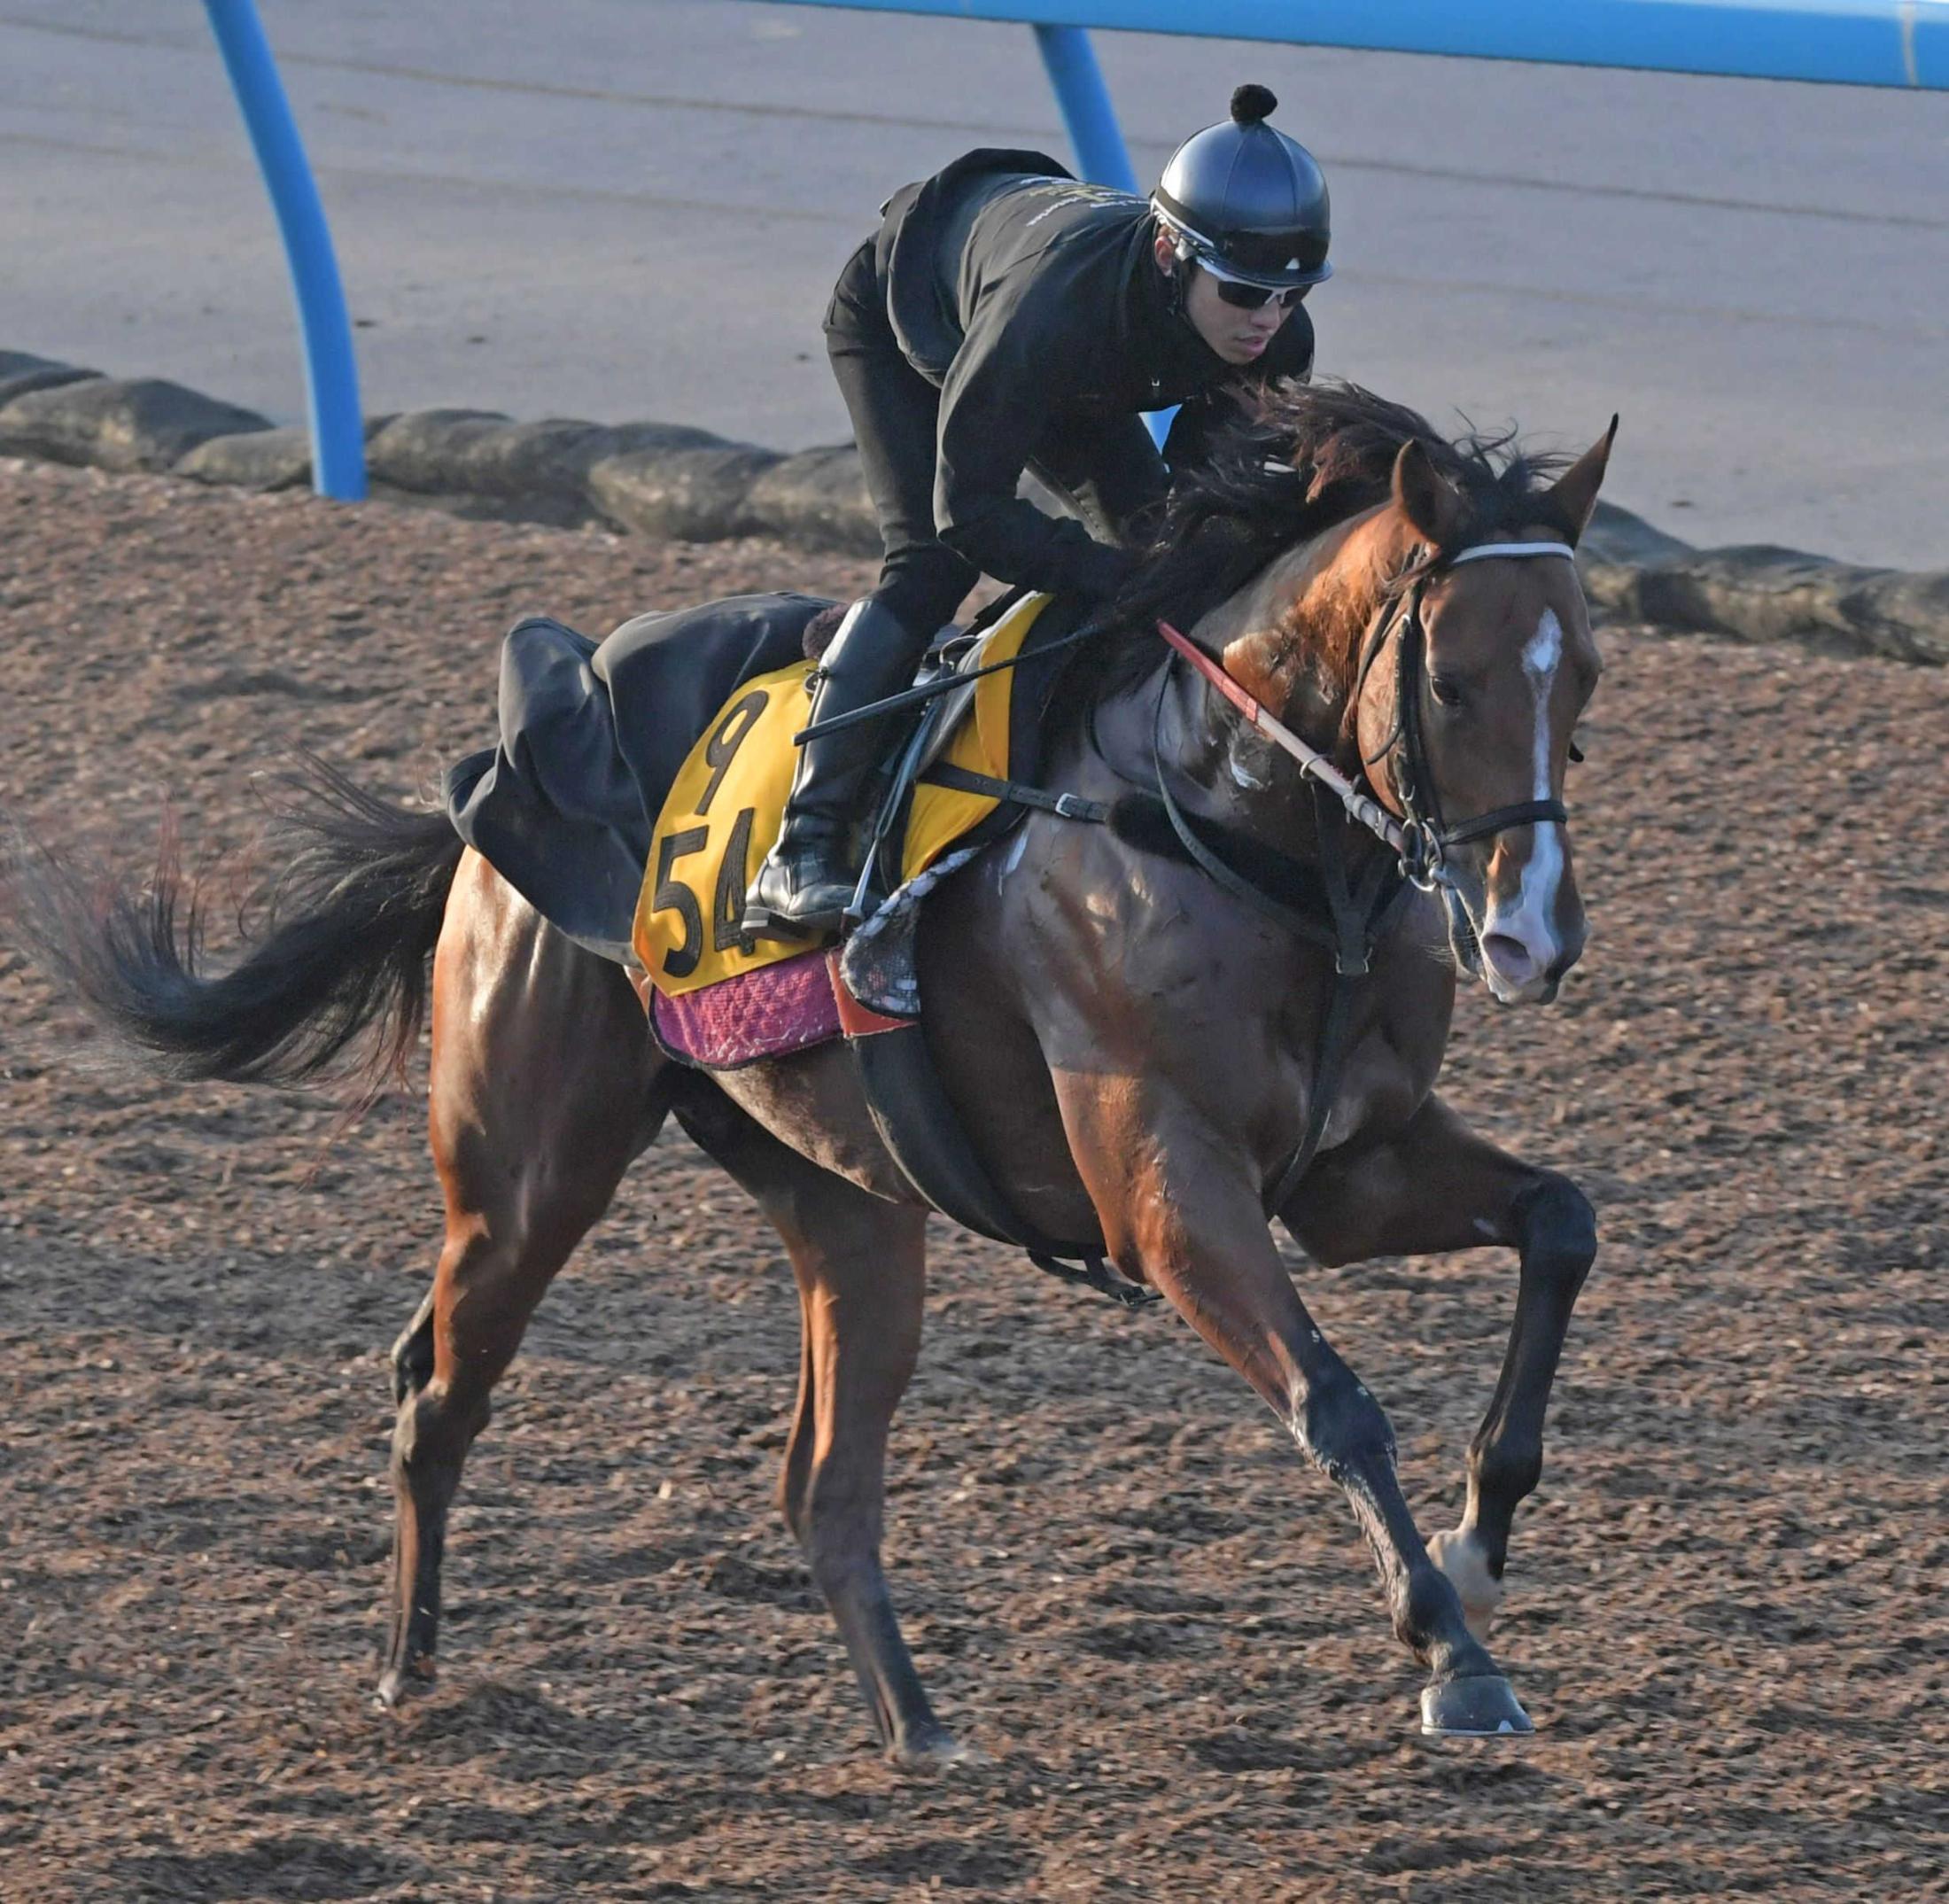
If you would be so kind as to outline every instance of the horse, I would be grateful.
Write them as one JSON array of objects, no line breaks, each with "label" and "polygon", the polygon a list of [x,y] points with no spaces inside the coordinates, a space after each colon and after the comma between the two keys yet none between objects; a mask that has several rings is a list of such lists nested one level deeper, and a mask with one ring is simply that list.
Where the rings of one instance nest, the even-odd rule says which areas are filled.
[{"label": "horse", "polygon": [[[1576,723],[1601,671],[1572,551],[1592,516],[1617,424],[1578,459],[1527,457],[1510,438],[1448,439],[1416,414],[1351,385],[1288,386],[1185,478],[1107,632],[1082,648],[1047,715],[1044,781],[1106,805],[1145,787],[1203,851],[1172,851],[1158,828],[1089,824],[1037,807],[927,899],[917,948],[935,1059],[970,1145],[1024,1218],[1050,1236],[1098,1233],[1121,1276],[1160,1295],[1228,1363],[1347,1499],[1372,1550],[1394,1632],[1427,1670],[1420,1725],[1433,1735],[1525,1735],[1534,1726],[1487,1647],[1518,1504],[1539,1483],[1545,1411],[1574,1305],[1597,1250],[1593,1207],[1572,1180],[1479,1137],[1435,1091],[1458,982],[1470,977],[1509,1006],[1549,1002],[1586,943],[1563,796]],[[295,1084],[363,1052],[375,1080],[414,1049],[431,1004],[430,1131],[446,1217],[433,1285],[394,1347],[393,1537],[379,1701],[389,1706],[433,1678],[445,1529],[464,1460],[544,1292],[670,1115],[752,1198],[784,1241],[802,1304],[800,1378],[777,1498],[842,1636],[887,1754],[910,1767],[954,1760],[964,1749],[933,1709],[904,1641],[881,1560],[886,1437],[921,1346],[926,1206],[877,1133],[844,1043],[714,1074],[672,1063],[651,1039],[632,975],[555,929],[434,811],[392,806],[328,772],[293,815],[267,923],[226,970],[201,969],[198,888],[165,859],[144,887],[93,888],[38,849],[13,854],[11,907],[39,960],[116,1034],[178,1076]],[[1316,1263],[1497,1247],[1517,1255],[1516,1316],[1491,1402],[1469,1449],[1460,1524],[1425,1543],[1401,1491],[1386,1412],[1315,1324],[1274,1241],[1274,1218]],[[1398,891],[1350,960],[1262,889],[1255,865],[1316,870],[1334,862],[1343,891]],[[1364,827],[1315,792],[1293,742],[1340,773]],[[1157,638],[1174,618],[1200,667]]]}]

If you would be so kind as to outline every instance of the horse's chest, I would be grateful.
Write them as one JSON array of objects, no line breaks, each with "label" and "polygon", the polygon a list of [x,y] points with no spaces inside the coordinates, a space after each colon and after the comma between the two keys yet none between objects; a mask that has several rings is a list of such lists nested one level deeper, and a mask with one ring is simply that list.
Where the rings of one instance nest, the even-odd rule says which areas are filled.
[{"label": "horse's chest", "polygon": [[1375,1023],[1358,1035],[1346,1055],[1322,1140],[1322,1150],[1334,1149],[1359,1139],[1371,1140],[1386,1136],[1407,1123],[1422,1104],[1433,1084],[1435,1067],[1397,1045],[1386,1026]]}]

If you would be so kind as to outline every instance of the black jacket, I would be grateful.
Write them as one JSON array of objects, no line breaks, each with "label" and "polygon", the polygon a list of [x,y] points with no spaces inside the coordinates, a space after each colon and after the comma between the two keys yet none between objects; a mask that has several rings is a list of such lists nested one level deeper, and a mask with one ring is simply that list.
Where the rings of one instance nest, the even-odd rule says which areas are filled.
[{"label": "black jacket", "polygon": [[[1057,161],[1036,152],[981,150],[889,200],[874,253],[894,333],[908,361],[941,389],[935,509],[943,543],[1002,580],[1100,595],[1114,592],[1133,558],[1118,547],[1133,514],[1166,493],[1169,470],[1196,456],[1215,418],[1249,382],[1310,373],[1314,330],[1303,307],[1292,312],[1259,361],[1245,370],[1217,357],[1174,304],[1174,287],[1153,260],[1154,218],[1145,199],[1075,181]],[[1050,517],[1016,496],[1026,467],[1075,500],[1094,529]],[[1184,405],[1161,457],[1138,413]]]}]

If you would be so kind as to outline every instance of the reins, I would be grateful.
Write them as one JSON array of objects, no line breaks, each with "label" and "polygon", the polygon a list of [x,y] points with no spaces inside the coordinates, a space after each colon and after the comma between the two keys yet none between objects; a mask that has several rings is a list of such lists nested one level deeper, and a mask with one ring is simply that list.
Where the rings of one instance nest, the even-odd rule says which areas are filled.
[{"label": "reins", "polygon": [[967,671],[950,668],[934,679],[847,712],[810,724],[792,734],[794,746],[914,707],[990,675],[1013,669],[1031,658],[1037,660],[1108,632],[1115,625],[1104,617],[1090,618],[1068,634],[1038,646],[1031,656],[1019,653]]},{"label": "reins", "polygon": [[1264,734],[1300,765],[1301,771],[1333,795],[1350,815],[1405,858],[1410,844],[1402,827],[1377,801],[1353,784],[1333,766],[1326,756],[1298,737],[1273,715],[1213,657],[1207,655],[1169,623],[1159,621],[1159,634],[1207,681],[1246,721]]}]

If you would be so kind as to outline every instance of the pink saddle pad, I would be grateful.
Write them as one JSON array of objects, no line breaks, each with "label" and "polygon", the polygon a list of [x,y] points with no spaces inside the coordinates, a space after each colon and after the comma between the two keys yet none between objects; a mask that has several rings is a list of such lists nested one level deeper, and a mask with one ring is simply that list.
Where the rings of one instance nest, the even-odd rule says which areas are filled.
[{"label": "pink saddle pad", "polygon": [[814,950],[672,999],[651,991],[651,1014],[658,1040],[672,1056],[704,1069],[726,1069],[816,1045],[839,1037],[842,1024],[824,950]]}]

